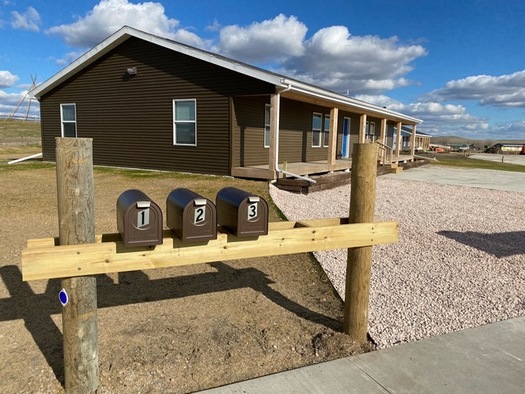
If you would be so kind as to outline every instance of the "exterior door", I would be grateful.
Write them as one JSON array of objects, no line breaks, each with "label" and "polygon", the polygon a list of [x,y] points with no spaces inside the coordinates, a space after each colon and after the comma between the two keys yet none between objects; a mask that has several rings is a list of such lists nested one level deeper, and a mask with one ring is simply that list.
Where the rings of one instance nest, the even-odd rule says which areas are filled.
[{"label": "exterior door", "polygon": [[342,150],[342,158],[349,158],[350,140],[350,131],[351,119],[347,117],[344,117],[343,122],[343,129]]}]

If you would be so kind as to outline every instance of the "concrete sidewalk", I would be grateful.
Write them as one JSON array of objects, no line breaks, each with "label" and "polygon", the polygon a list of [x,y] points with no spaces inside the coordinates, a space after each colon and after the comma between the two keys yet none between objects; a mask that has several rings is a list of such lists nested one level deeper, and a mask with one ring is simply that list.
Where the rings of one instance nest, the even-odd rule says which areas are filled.
[{"label": "concrete sidewalk", "polygon": [[525,316],[505,321],[409,343],[386,349],[293,370],[205,391],[203,393],[221,394],[244,393],[262,394],[267,393],[472,393],[484,394],[525,393]]},{"label": "concrete sidewalk", "polygon": [[410,169],[397,174],[388,174],[381,176],[389,178],[452,185],[518,192],[525,192],[525,173],[479,169],[474,169],[433,165],[426,165],[424,166]]}]

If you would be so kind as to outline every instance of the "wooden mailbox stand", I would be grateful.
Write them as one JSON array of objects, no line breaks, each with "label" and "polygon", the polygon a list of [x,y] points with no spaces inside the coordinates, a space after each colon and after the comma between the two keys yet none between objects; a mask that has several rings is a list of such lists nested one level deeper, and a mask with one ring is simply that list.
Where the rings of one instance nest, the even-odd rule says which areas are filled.
[{"label": "wooden mailbox stand", "polygon": [[[350,213],[350,219],[325,219],[290,222],[270,222],[268,234],[254,239],[242,239],[219,230],[217,239],[201,244],[186,244],[174,237],[170,230],[165,231],[162,245],[150,247],[124,248],[119,234],[105,234],[96,236],[91,243],[63,244],[62,239],[53,238],[28,240],[27,247],[22,253],[22,272],[24,281],[58,278],[74,278],[94,280],[93,275],[152,269],[202,263],[345,248],[349,248],[345,305],[345,332],[359,342],[365,342],[368,313],[368,300],[372,246],[398,242],[398,222],[372,222],[375,203],[375,185],[377,148],[376,144],[356,144],[353,153],[354,168],[360,168],[361,175],[352,180],[351,211],[362,210],[362,214]],[[67,360],[68,346],[78,346],[64,341],[65,369],[74,371],[84,369],[72,364],[79,363],[77,359]],[[68,379],[81,381],[82,377],[66,374],[66,391],[74,391],[85,382],[67,382]],[[89,383],[83,391],[95,391],[98,384],[98,372],[93,372]],[[87,317],[81,314],[63,319],[64,333],[68,331],[65,325],[76,325],[76,320]],[[92,352],[90,361],[98,363],[96,336],[87,339],[96,345],[87,348]],[[95,292],[94,297],[96,309],[96,287],[88,281],[90,292]],[[96,331],[96,310],[89,312],[89,318],[95,318],[95,335]],[[57,151],[61,140],[66,140],[57,138]],[[82,176],[81,171],[77,171],[77,176]],[[83,297],[81,292],[74,297]],[[367,223],[356,223],[365,219]],[[78,184],[69,180],[68,184]],[[68,193],[59,189],[59,193]],[[85,342],[81,347],[86,348]]]}]

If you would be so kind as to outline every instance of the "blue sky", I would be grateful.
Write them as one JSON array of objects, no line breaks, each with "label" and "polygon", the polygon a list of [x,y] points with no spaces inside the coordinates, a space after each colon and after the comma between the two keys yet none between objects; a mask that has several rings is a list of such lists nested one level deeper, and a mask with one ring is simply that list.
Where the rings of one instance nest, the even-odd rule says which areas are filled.
[{"label": "blue sky", "polygon": [[[350,95],[422,119],[424,123],[417,129],[435,136],[454,135],[475,139],[525,139],[525,2],[521,0],[331,0],[326,2],[305,0],[185,0],[157,1],[103,0],[98,1],[0,0],[0,116],[9,114],[25,95],[35,74],[40,84],[122,26],[127,25],[221,54],[332,90]],[[27,107],[25,103],[18,112],[23,116]]]}]

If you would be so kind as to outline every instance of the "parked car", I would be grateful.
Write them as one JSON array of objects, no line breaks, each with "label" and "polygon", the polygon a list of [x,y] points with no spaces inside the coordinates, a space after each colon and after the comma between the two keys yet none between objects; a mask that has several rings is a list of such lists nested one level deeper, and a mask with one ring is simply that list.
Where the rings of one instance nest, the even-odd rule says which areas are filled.
[{"label": "parked car", "polygon": [[520,150],[520,155],[525,155],[525,143],[522,147],[521,152]]}]

